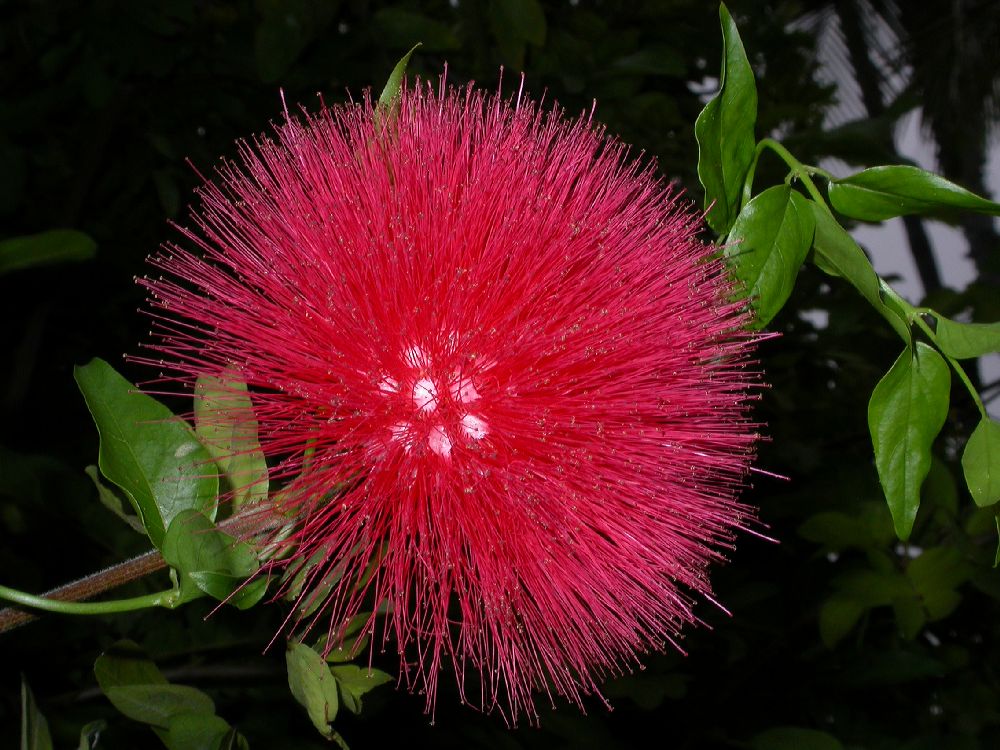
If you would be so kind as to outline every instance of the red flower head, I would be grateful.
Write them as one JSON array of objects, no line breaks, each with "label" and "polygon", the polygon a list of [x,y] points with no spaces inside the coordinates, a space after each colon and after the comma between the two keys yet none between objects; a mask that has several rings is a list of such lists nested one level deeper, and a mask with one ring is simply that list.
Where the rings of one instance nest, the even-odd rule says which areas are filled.
[{"label": "red flower head", "polygon": [[286,482],[276,502],[295,522],[278,564],[306,579],[300,602],[322,604],[333,645],[349,618],[380,603],[388,605],[385,633],[396,637],[405,684],[425,691],[432,710],[440,668],[449,662],[465,695],[467,666],[480,674],[472,702],[534,717],[533,690],[580,701],[607,678],[635,665],[641,652],[670,643],[692,615],[693,599],[710,595],[705,570],[744,523],[747,510],[736,501],[752,460],[756,432],[745,411],[758,378],[748,368],[755,335],[745,332],[746,315],[713,249],[696,238],[700,220],[687,203],[586,117],[573,121],[533,103],[447,87],[403,90],[397,116],[378,122],[370,102],[328,108],[276,127],[276,136],[242,145],[238,164],[225,164],[201,190],[193,228],[182,231],[193,248],[169,246],[151,261],[166,277],[146,281],[157,321],[156,358],[184,382],[229,370],[249,385],[273,482]]}]

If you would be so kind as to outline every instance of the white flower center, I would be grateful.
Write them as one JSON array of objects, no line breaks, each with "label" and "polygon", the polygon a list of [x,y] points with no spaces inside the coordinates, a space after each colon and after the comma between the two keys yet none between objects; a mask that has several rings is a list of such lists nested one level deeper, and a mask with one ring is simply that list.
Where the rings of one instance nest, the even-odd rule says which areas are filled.
[{"label": "white flower center", "polygon": [[[397,378],[382,372],[377,381],[377,392],[386,399],[410,392],[415,413],[411,420],[401,419],[389,427],[389,440],[409,452],[424,440],[427,449],[444,459],[450,459],[455,441],[480,441],[490,433],[488,424],[481,414],[473,413],[469,406],[482,398],[471,375],[456,370],[445,378],[435,375],[432,358],[420,346],[410,346],[403,351],[404,372],[396,372]],[[436,421],[428,427],[426,421],[434,413]],[[448,416],[456,420],[448,424]]]}]

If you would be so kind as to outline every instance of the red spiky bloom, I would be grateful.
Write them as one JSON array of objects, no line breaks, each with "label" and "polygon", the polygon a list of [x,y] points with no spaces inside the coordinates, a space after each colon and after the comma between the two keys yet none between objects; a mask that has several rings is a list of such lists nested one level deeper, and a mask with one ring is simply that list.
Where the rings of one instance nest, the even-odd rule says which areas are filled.
[{"label": "red spiky bloom", "polygon": [[587,117],[573,120],[529,102],[445,87],[404,89],[397,116],[378,123],[370,102],[337,106],[279,124],[275,136],[242,145],[237,163],[224,163],[202,189],[183,247],[170,245],[151,260],[165,277],[145,281],[157,323],[153,359],[186,384],[202,373],[236,372],[250,387],[263,447],[273,465],[272,486],[286,482],[277,504],[295,523],[279,564],[305,581],[299,603],[319,604],[333,644],[345,620],[382,602],[390,608],[382,629],[398,644],[404,684],[425,691],[432,710],[440,669],[450,663],[465,698],[488,709],[499,705],[510,721],[534,713],[533,690],[579,702],[605,679],[637,665],[640,654],[673,642],[697,598],[710,596],[705,567],[729,547],[747,512],[735,499],[749,471],[756,434],[746,408],[755,384],[746,314],[712,247],[697,240],[700,218],[674,191]]}]

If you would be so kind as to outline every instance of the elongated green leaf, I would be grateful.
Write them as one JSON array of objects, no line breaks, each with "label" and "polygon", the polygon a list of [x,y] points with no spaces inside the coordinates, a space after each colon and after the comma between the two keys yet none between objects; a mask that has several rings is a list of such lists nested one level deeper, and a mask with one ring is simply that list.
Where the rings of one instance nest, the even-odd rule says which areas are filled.
[{"label": "elongated green leaf", "polygon": [[932,214],[950,210],[963,210],[1000,215],[1000,204],[985,199],[933,173],[909,165],[894,165],[870,168],[849,177],[832,181],[829,188],[829,200],[837,211],[852,218],[875,222],[910,214]]},{"label": "elongated green leaf", "polygon": [[22,675],[21,686],[21,737],[20,746],[21,750],[53,750],[53,744],[47,720],[38,708],[33,695],[26,681]]},{"label": "elongated green leaf", "polygon": [[870,304],[883,315],[897,333],[906,341],[910,340],[909,326],[905,318],[885,303],[881,295],[879,279],[865,253],[849,234],[826,209],[813,201],[809,201],[815,221],[814,245],[816,265],[826,273],[843,278],[853,285]]},{"label": "elongated green leaf", "polygon": [[362,697],[373,689],[391,681],[392,677],[384,672],[374,669],[363,668],[353,664],[342,664],[331,667],[331,671],[336,678],[341,691],[341,696],[344,706],[353,713],[360,714],[362,707]]},{"label": "elongated green leaf", "polygon": [[964,450],[961,461],[967,484],[974,501],[980,507],[990,506],[1000,501],[1000,423],[984,416],[973,432]]},{"label": "elongated green leaf", "polygon": [[876,387],[869,402],[868,421],[874,447],[876,466],[893,518],[897,536],[904,540],[909,536],[919,505],[921,485],[930,468],[931,460],[930,448],[946,418],[949,401],[950,371],[942,356],[925,343],[919,341],[914,349],[906,349]]},{"label": "elongated green leaf", "polygon": [[756,312],[755,327],[763,327],[781,310],[791,293],[799,270],[813,242],[815,220],[808,200],[785,185],[770,187],[754,198],[743,208],[732,227],[726,247],[729,264],[737,278],[742,282]]},{"label": "elongated green leaf", "polygon": [[166,684],[148,684],[146,685],[127,685],[112,687],[103,690],[106,696],[119,712],[131,719],[158,727],[167,728],[174,717],[183,714],[213,714],[216,708],[210,697],[201,691],[189,686]]},{"label": "elongated green leaf", "polygon": [[155,664],[147,658],[135,643],[122,640],[99,657],[94,666],[94,672],[101,690],[121,713],[137,721],[160,727],[167,727],[172,716],[182,713],[214,713],[214,704],[208,696],[194,688],[169,684]]},{"label": "elongated green leaf", "polygon": [[407,66],[412,55],[420,45],[419,41],[399,60],[393,69],[381,93],[375,109],[375,119],[376,127],[380,122],[382,117],[389,116],[394,112],[398,102],[403,79]]},{"label": "elongated green leaf", "polygon": [[[240,587],[244,581],[258,569],[258,562],[252,547],[218,530],[206,516],[194,510],[187,510],[177,515],[171,522],[164,539],[162,554],[167,563],[179,573],[182,600],[194,599],[206,593],[220,600],[225,599]],[[265,583],[254,582],[234,596],[234,604],[238,601],[246,607],[256,603],[263,594]]]},{"label": "elongated green leaf", "polygon": [[194,414],[196,434],[207,448],[228,481],[232,492],[232,502],[234,511],[244,503],[266,499],[268,494],[268,473],[266,461],[258,439],[258,425],[246,384],[231,377],[201,376],[195,386]]},{"label": "elongated green leaf", "polygon": [[336,717],[339,705],[337,682],[322,656],[303,643],[290,643],[286,652],[286,659],[289,686],[293,696],[306,710],[315,727],[324,737],[332,738],[334,734],[332,723]]},{"label": "elongated green leaf", "polygon": [[1000,352],[1000,322],[986,324],[968,323],[960,323],[935,314],[937,322],[935,341],[945,353],[958,359],[974,358],[993,352]]},{"label": "elongated green leaf", "polygon": [[73,230],[50,230],[38,234],[16,237],[0,241],[0,275],[16,270],[39,266],[65,262],[78,262],[92,259],[96,253],[96,243],[86,234]]},{"label": "elongated green leaf", "polygon": [[720,91],[703,109],[696,121],[695,133],[699,148],[698,173],[700,181],[705,189],[705,206],[709,209],[706,217],[709,224],[720,236],[727,233],[738,213],[744,180],[752,160],[755,147],[754,130],[757,112],[757,95],[754,78],[737,28],[725,5],[719,6],[723,38],[723,52],[720,76]]},{"label": "elongated green leaf", "polygon": [[864,605],[846,596],[840,595],[834,595],[822,604],[819,611],[819,627],[821,639],[827,648],[832,648],[850,632],[860,619],[866,609]]},{"label": "elongated green leaf", "polygon": [[99,465],[103,474],[123,491],[133,505],[154,545],[160,548],[169,522],[183,510],[194,509],[214,515],[218,486],[218,480],[209,454],[185,423],[172,415],[167,408],[147,395],[140,393],[107,363],[95,358],[88,365],[74,368],[74,375],[100,433]]}]

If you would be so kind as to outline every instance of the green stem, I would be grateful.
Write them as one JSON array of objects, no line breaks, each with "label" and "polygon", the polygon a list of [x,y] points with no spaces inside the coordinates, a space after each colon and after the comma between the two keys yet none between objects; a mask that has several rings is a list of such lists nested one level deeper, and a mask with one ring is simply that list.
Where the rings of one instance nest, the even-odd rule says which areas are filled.
[{"label": "green stem", "polygon": [[4,586],[0,586],[0,598],[22,606],[57,613],[83,615],[108,614],[139,610],[154,607],[175,608],[179,600],[179,593],[176,588],[161,592],[131,598],[96,602],[77,602],[56,600],[34,595]]},{"label": "green stem", "polygon": [[744,185],[743,198],[744,205],[748,201],[752,190],[752,184],[757,162],[764,149],[770,149],[782,159],[816,202],[825,206],[825,201],[811,178],[811,174],[818,174],[830,178],[829,173],[817,168],[804,165],[787,150],[781,143],[770,138],[764,138],[758,142],[755,151]]},{"label": "green stem", "polygon": [[923,318],[923,314],[935,314],[932,310],[925,308],[911,308],[915,312],[911,320],[929,337],[952,368],[956,373],[970,395],[980,413],[983,418],[988,418],[987,410],[979,394],[964,369],[958,361],[941,350],[936,341],[936,334]]}]

